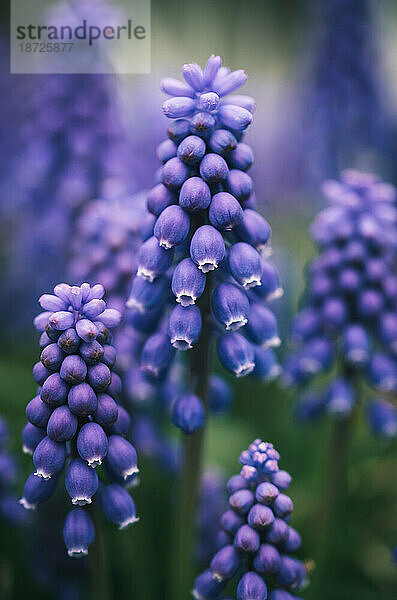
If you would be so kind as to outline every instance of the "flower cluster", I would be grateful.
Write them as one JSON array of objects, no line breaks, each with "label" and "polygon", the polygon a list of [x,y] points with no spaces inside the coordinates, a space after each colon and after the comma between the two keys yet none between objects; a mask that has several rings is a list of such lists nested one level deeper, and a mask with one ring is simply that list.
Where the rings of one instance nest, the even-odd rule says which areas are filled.
[{"label": "flower cluster", "polygon": [[256,440],[239,456],[242,467],[240,474],[231,477],[227,485],[229,497],[229,507],[220,520],[221,531],[218,537],[218,550],[212,559],[209,569],[198,576],[193,587],[193,596],[198,600],[215,600],[222,597],[226,587],[236,576],[238,580],[236,592],[232,596],[240,600],[293,600],[297,598],[296,594],[307,581],[307,569],[301,561],[291,556],[302,545],[299,533],[289,525],[293,504],[291,498],[284,493],[291,481],[290,475],[285,471],[279,470],[278,463],[280,456],[271,444]]},{"label": "flower cluster", "polygon": [[[299,411],[305,418],[317,416],[324,411],[338,415],[348,415],[357,401],[354,380],[359,373],[373,389],[386,394],[397,391],[397,278],[395,266],[397,211],[395,205],[395,189],[375,176],[350,170],[343,172],[340,182],[330,180],[324,184],[323,190],[331,205],[319,214],[312,225],[311,233],[320,250],[320,255],[309,264],[305,307],[298,313],[293,326],[292,337],[297,346],[286,366],[286,382],[303,386],[336,364],[338,373],[324,392],[305,397]],[[376,433],[389,436],[397,434],[397,410],[388,400],[374,400],[369,403],[367,412],[370,425]]]},{"label": "flower cluster", "polygon": [[[205,328],[219,331],[218,354],[223,366],[239,378],[252,373],[263,380],[279,374],[279,366],[271,348],[279,344],[276,319],[265,303],[281,294],[277,273],[272,265],[264,260],[269,249],[270,227],[266,220],[256,212],[252,178],[247,173],[253,161],[252,150],[242,140],[244,132],[252,121],[254,102],[250,97],[238,95],[227,96],[246,82],[246,74],[240,70],[232,72],[223,66],[220,56],[211,56],[204,70],[196,64],[186,64],[183,68],[184,82],[168,78],[162,81],[162,90],[171,97],[163,105],[164,114],[173,121],[168,130],[168,138],[158,146],[157,154],[163,164],[158,173],[158,182],[147,195],[148,214],[142,226],[143,243],[138,254],[138,266],[127,304],[133,311],[133,319],[146,338],[141,354],[141,368],[153,378],[165,377],[174,357],[175,350],[188,351],[198,343]],[[202,400],[194,394],[188,393],[177,399],[173,407],[173,423],[188,433],[202,426],[205,418]]]},{"label": "flower cluster", "polygon": [[[74,507],[89,505],[97,492],[106,517],[122,529],[137,520],[134,502],[124,486],[132,483],[138,471],[136,450],[124,437],[130,426],[130,416],[116,401],[122,389],[119,375],[112,371],[116,357],[109,330],[119,324],[121,316],[118,310],[107,308],[103,298],[105,290],[101,284],[91,286],[87,283],[74,287],[63,283],[54,287],[54,294],[44,294],[39,301],[44,311],[35,318],[35,327],[42,332],[40,337],[41,357],[33,368],[33,376],[39,387],[36,395],[26,407],[27,424],[22,433],[24,451],[32,454],[35,471],[27,478],[21,503],[26,509],[33,509],[52,495],[62,472],[66,464],[65,487]],[[70,556],[80,556],[86,554],[95,534],[91,517],[83,508],[74,508],[67,515],[63,529],[64,540]],[[103,462],[108,483],[99,480],[97,468]]]},{"label": "flower cluster", "polygon": [[18,503],[18,499],[13,489],[17,481],[18,471],[18,467],[14,457],[8,448],[9,432],[7,422],[0,416],[0,514],[3,519],[14,525],[24,525],[27,521],[26,514]]}]

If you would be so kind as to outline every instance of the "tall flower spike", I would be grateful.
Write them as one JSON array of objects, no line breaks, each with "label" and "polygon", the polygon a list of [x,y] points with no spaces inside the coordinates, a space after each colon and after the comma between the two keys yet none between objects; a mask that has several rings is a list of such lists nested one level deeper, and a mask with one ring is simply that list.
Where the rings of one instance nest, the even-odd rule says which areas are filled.
[{"label": "tall flower spike", "polygon": [[[170,98],[163,103],[163,112],[171,121],[168,131],[168,139],[161,143],[157,153],[162,163],[156,184],[148,194],[147,208],[152,217],[138,256],[142,257],[131,290],[127,305],[140,312],[142,320],[151,317],[154,305],[161,306],[151,323],[141,355],[141,366],[148,376],[163,381],[177,356],[166,345],[181,351],[200,349],[203,339],[210,344],[218,336],[218,353],[223,366],[238,377],[252,373],[256,377],[267,379],[277,375],[280,369],[274,354],[268,355],[269,348],[279,345],[276,318],[264,304],[281,294],[276,269],[264,259],[268,253],[271,230],[266,220],[255,211],[253,181],[247,172],[253,161],[252,151],[242,140],[245,131],[253,120],[254,100],[247,96],[233,95],[247,80],[243,70],[232,71],[222,66],[221,57],[211,55],[204,70],[195,63],[183,65],[184,82],[168,78],[162,81],[161,88]],[[173,406],[173,422],[185,432],[190,433],[204,424],[200,402],[206,405],[208,400],[189,388]],[[164,328],[165,316],[169,326]]]},{"label": "tall flower spike", "polygon": [[[357,402],[357,376],[366,384],[367,394],[383,395],[397,392],[397,323],[395,315],[397,306],[397,275],[395,267],[397,222],[394,187],[381,181],[377,176],[349,170],[342,173],[340,181],[326,181],[323,186],[323,192],[330,205],[319,213],[311,228],[311,234],[319,249],[319,256],[309,264],[307,287],[305,295],[306,304],[296,317],[292,331],[292,339],[296,346],[285,367],[285,379],[288,384],[307,386],[318,376],[334,365],[339,365],[337,376],[313,402],[313,395],[303,396],[298,413],[305,418],[314,418],[326,412],[341,417],[350,414]],[[391,437],[397,435],[397,409],[388,400],[374,399],[367,405],[367,420],[373,432],[382,436]]]},{"label": "tall flower spike", "polygon": [[[27,478],[21,503],[27,509],[32,509],[51,497],[65,467],[65,487],[72,505],[81,507],[96,501],[97,491],[101,485],[101,496],[107,498],[103,505],[105,514],[112,522],[116,522],[114,515],[120,511],[120,498],[122,499],[123,527],[136,521],[135,506],[127,491],[117,484],[121,491],[117,495],[110,492],[116,483],[128,484],[138,472],[136,450],[123,436],[126,431],[120,424],[116,435],[114,429],[119,419],[123,420],[123,409],[118,405],[119,377],[112,371],[115,360],[115,351],[111,344],[110,330],[119,324],[122,315],[115,309],[108,308],[103,298],[105,291],[103,286],[84,283],[78,287],[61,284],[54,287],[54,294],[45,294],[38,300],[45,311],[36,317],[35,324],[40,333],[41,361],[34,366],[34,376],[39,385],[36,396],[28,404],[26,414],[29,421],[23,433],[24,450],[31,451],[36,471]],[[71,510],[66,518],[63,531],[65,545],[70,556],[84,556],[94,539],[94,526],[88,513],[82,508]],[[100,483],[100,465],[104,462],[110,484]]]},{"label": "tall flower spike", "polygon": [[280,457],[273,445],[257,439],[239,456],[242,467],[240,473],[230,478],[227,487],[229,498],[229,508],[221,517],[219,523],[218,548],[211,561],[208,569],[198,576],[194,584],[192,593],[196,600],[216,600],[223,597],[223,592],[226,586],[231,590],[235,587],[236,597],[241,600],[260,600],[284,598],[292,599],[307,582],[308,573],[304,563],[291,555],[300,549],[301,541],[299,533],[289,524],[293,506],[292,500],[285,492],[292,478],[284,471],[280,471],[278,464]]}]

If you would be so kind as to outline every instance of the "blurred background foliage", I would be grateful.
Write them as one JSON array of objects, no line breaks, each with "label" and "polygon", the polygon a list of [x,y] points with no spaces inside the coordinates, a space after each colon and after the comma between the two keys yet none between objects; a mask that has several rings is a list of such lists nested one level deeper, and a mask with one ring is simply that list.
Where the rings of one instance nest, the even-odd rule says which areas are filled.
[{"label": "blurred background foliage", "polygon": [[[230,68],[244,68],[250,77],[244,91],[256,97],[257,105],[254,123],[247,137],[257,156],[253,171],[260,210],[272,224],[275,261],[282,273],[285,295],[278,307],[284,340],[303,285],[304,265],[314,252],[306,229],[320,203],[319,183],[347,166],[375,171],[386,180],[396,183],[397,53],[397,4],[392,0],[363,1],[355,0],[227,0],[192,2],[152,0],[152,75],[143,76],[105,77],[120,98],[124,126],[130,145],[129,165],[133,191],[151,186],[157,165],[154,148],[164,137],[166,119],[161,116],[160,77],[179,76],[181,63],[193,61],[203,64],[211,53],[221,54]],[[397,465],[395,444],[371,438],[359,414],[349,460],[349,495],[345,513],[332,527],[337,556],[332,556],[317,596],[308,587],[303,596],[309,600],[397,600],[397,570],[390,557],[390,548],[397,540]],[[295,477],[290,491],[295,503],[294,522],[303,539],[302,557],[316,561],[322,495],[327,476],[327,459],[330,441],[330,423],[302,426],[294,419],[294,397],[277,383],[266,385],[232,380],[236,396],[231,412],[225,417],[213,417],[207,433],[206,463],[230,475],[237,471],[238,454],[257,436],[273,442],[282,455],[281,465]],[[144,456],[141,460],[141,484],[134,494],[142,521],[124,534],[104,524],[107,550],[115,598],[164,598],[169,571],[169,545],[173,528],[172,501],[176,480]],[[21,455],[20,433],[25,422],[24,407],[35,391],[30,367],[39,358],[33,328],[29,323],[36,309],[31,300],[54,284],[50,275],[44,289],[25,284],[23,268],[19,274],[27,303],[2,305],[3,341],[0,352],[0,411],[8,420],[12,431],[11,446],[21,463],[19,490],[31,467],[30,458]],[[49,558],[40,546],[39,533],[21,530],[0,521],[0,597],[5,600],[13,598],[80,598],[61,559],[58,567],[59,580],[55,585],[42,576]],[[5,59],[2,105],[28,102],[35,76],[9,76]],[[18,187],[12,183],[1,205],[17,203]],[[45,504],[40,528],[51,528]],[[5,35],[8,27],[6,5],[1,6]],[[56,542],[64,552],[59,527]],[[22,323],[16,335],[13,323]],[[54,261],[48,253],[43,264]],[[41,286],[47,274],[41,272]],[[89,75],[84,84],[90,89]],[[29,267],[35,275],[35,262]],[[25,219],[22,210],[17,219]]]}]

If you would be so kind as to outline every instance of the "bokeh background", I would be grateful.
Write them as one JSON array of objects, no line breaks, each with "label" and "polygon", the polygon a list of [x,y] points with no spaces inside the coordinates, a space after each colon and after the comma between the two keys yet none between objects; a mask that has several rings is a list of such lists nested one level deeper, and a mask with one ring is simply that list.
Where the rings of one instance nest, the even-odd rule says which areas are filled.
[{"label": "bokeh background", "polygon": [[[319,191],[322,180],[337,176],[341,168],[352,167],[376,172],[387,181],[397,183],[397,4],[392,0],[227,0],[209,1],[152,0],[152,73],[144,76],[29,76],[9,74],[7,6],[2,6],[1,52],[0,137],[0,330],[0,414],[7,418],[11,430],[10,447],[19,461],[18,494],[32,463],[21,451],[20,434],[25,421],[24,407],[35,391],[30,367],[38,358],[37,340],[31,322],[37,310],[36,298],[66,275],[76,220],[85,202],[110,193],[121,181],[127,195],[151,187],[157,167],[156,146],[164,137],[167,122],[161,113],[162,95],[158,86],[162,76],[179,77],[181,64],[192,61],[203,64],[211,53],[220,54],[231,69],[243,68],[249,76],[244,92],[257,98],[255,118],[246,138],[255,151],[254,179],[260,212],[272,223],[274,260],[281,272],[285,295],[278,305],[283,343],[281,355],[286,351],[289,326],[303,286],[304,264],[315,254],[306,228],[323,201]],[[349,459],[349,493],[345,514],[332,525],[335,549],[319,588],[307,589],[303,595],[309,600],[397,600],[397,571],[389,552],[397,539],[397,474],[396,444],[373,438],[359,415]],[[207,438],[205,463],[226,478],[237,471],[238,454],[256,437],[272,441],[282,454],[282,464],[294,477],[291,493],[295,503],[294,525],[303,535],[302,557],[315,560],[319,544],[320,500],[326,479],[330,439],[330,423],[302,426],[294,416],[294,396],[276,383],[267,386],[244,381],[234,383],[235,399],[229,415],[211,418]],[[141,457],[142,482],[134,494],[142,521],[124,535],[105,525],[105,537],[115,598],[151,599],[164,598],[169,571],[169,545],[173,530],[172,505],[175,476],[149,458]],[[31,529],[0,519],[0,597],[5,600],[13,598],[89,598],[86,567],[66,560],[56,511],[46,505]],[[103,144],[95,149],[74,143],[77,127],[101,127]],[[86,109],[72,113],[71,105]],[[78,150],[80,159],[70,158]]]}]

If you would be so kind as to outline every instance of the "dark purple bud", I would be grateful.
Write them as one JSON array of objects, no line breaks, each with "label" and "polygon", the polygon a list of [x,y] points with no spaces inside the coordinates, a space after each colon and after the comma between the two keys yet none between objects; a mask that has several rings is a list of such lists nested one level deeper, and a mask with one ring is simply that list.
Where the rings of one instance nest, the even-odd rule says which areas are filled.
[{"label": "dark purple bud", "polygon": [[139,520],[139,519],[136,515],[135,503],[127,491],[121,486],[117,484],[106,485],[100,488],[100,497],[102,508],[108,520],[113,523],[118,525],[120,530],[124,529]]},{"label": "dark purple bud", "polygon": [[50,344],[51,344],[52,340],[49,337],[45,331],[40,335],[39,342],[40,349],[43,349]]},{"label": "dark purple bud", "polygon": [[35,474],[45,479],[49,479],[61,471],[64,465],[66,454],[65,444],[56,442],[52,440],[47,436],[40,441],[35,450],[33,456],[33,462],[36,468]]},{"label": "dark purple bud", "polygon": [[168,284],[168,279],[165,277],[160,277],[151,283],[141,277],[134,277],[130,294],[126,304],[128,308],[133,308],[142,313],[154,307],[161,302],[167,290]]},{"label": "dark purple bud", "polygon": [[178,205],[173,205],[168,207],[159,215],[154,228],[154,235],[161,247],[167,250],[182,243],[186,238],[189,232],[190,224],[190,219],[187,213]]},{"label": "dark purple bud", "polygon": [[104,431],[100,425],[94,422],[90,422],[82,426],[78,434],[77,441],[77,449],[81,458],[87,462],[90,467],[94,468],[101,464],[107,453],[108,449],[108,439]]},{"label": "dark purple bud", "polygon": [[91,321],[87,319],[79,319],[76,324],[76,330],[79,336],[82,340],[86,342],[90,342],[94,340],[97,336],[98,330],[95,324]]},{"label": "dark purple bud", "polygon": [[111,374],[111,382],[106,392],[114,398],[117,398],[120,394],[122,390],[122,382],[120,377],[117,373],[113,372]]},{"label": "dark purple bud", "polygon": [[204,408],[200,398],[192,394],[185,394],[177,399],[174,404],[172,410],[172,421],[174,425],[180,429],[186,434],[191,434],[204,426],[205,418]]},{"label": "dark purple bud", "polygon": [[60,370],[60,374],[61,378],[69,384],[72,385],[83,382],[85,380],[87,373],[87,368],[86,364],[82,358],[77,355],[73,354],[65,357],[62,363]]},{"label": "dark purple bud", "polygon": [[[213,152],[220,154],[228,154],[232,151],[237,147],[237,141],[235,137],[229,130],[223,129],[216,129],[211,136],[209,144]],[[226,157],[229,158],[229,156]]]},{"label": "dark purple bud", "polygon": [[270,506],[272,504],[279,494],[278,488],[273,484],[269,482],[262,482],[257,486],[256,491],[256,499],[259,503]]},{"label": "dark purple bud", "polygon": [[212,310],[217,321],[226,328],[227,331],[234,331],[242,327],[247,323],[250,307],[248,297],[242,289],[232,283],[224,282],[218,285],[215,289],[212,298]]},{"label": "dark purple bud", "polygon": [[205,288],[206,277],[202,272],[190,258],[184,258],[176,267],[172,279],[172,291],[176,297],[176,301],[185,307],[195,304],[196,300],[201,296]]},{"label": "dark purple bud", "polygon": [[244,523],[244,518],[236,513],[234,510],[227,510],[221,517],[221,526],[223,530],[229,534],[235,535],[237,531]]},{"label": "dark purple bud", "polygon": [[171,124],[168,128],[168,134],[169,138],[175,142],[175,144],[179,144],[190,132],[190,121],[183,119],[178,119],[171,123]]},{"label": "dark purple bud", "polygon": [[[150,282],[166,272],[172,264],[173,256],[173,251],[166,250],[164,246],[160,245],[156,237],[152,236],[142,244],[139,250],[137,262],[138,264],[137,275],[146,279]],[[170,207],[164,211],[171,210],[178,207],[171,207]]]},{"label": "dark purple bud", "polygon": [[97,398],[98,402],[96,411],[93,413],[93,417],[102,427],[107,428],[112,426],[116,422],[118,415],[118,406],[115,400],[108,394],[104,393],[100,393]]},{"label": "dark purple bud", "polygon": [[111,369],[114,367],[116,360],[116,352],[115,348],[111,345],[104,345],[103,348],[103,357],[102,362],[106,365]]},{"label": "dark purple bud", "polygon": [[180,188],[186,179],[189,177],[190,171],[189,167],[177,157],[175,157],[166,162],[163,168],[162,179],[165,186],[172,190],[176,190]]},{"label": "dark purple bud", "polygon": [[73,326],[75,322],[75,317],[73,313],[68,311],[59,311],[52,314],[49,318],[49,325],[54,329],[58,331],[63,331]]},{"label": "dark purple bud", "polygon": [[266,542],[273,544],[280,544],[284,542],[288,539],[289,532],[289,528],[287,523],[283,520],[279,518],[276,518],[273,523],[267,531],[265,536]]},{"label": "dark purple bud", "polygon": [[40,442],[45,436],[45,430],[34,425],[30,423],[27,423],[24,428],[22,432],[22,448],[24,453],[29,454],[33,454],[37,446]]},{"label": "dark purple bud", "polygon": [[89,546],[93,543],[95,536],[95,531],[94,526],[90,517],[83,509],[73,509],[66,517],[63,529],[63,539],[70,557],[78,558],[87,555]]},{"label": "dark purple bud", "polygon": [[244,287],[248,289],[252,287],[261,286],[261,278],[263,270],[261,258],[257,250],[245,242],[238,242],[231,247],[228,253],[228,264],[230,272],[236,281]]},{"label": "dark purple bud", "polygon": [[205,155],[200,164],[200,174],[203,179],[208,183],[212,184],[219,183],[227,178],[229,170],[226,162],[219,154],[210,153]]},{"label": "dark purple bud", "polygon": [[257,287],[253,290],[255,294],[267,302],[271,302],[271,301],[281,297],[283,294],[283,290],[281,286],[278,273],[273,265],[267,261],[262,261],[262,268],[261,285]]},{"label": "dark purple bud", "polygon": [[45,328],[45,330],[48,336],[52,341],[56,342],[59,338],[61,334],[61,331],[55,328],[48,323]]},{"label": "dark purple bud", "polygon": [[236,198],[227,192],[219,192],[213,196],[209,210],[209,220],[213,226],[222,231],[229,231],[242,222],[243,216],[243,211],[239,203]]},{"label": "dark purple bud", "polygon": [[204,274],[217,268],[225,256],[225,245],[222,235],[213,227],[209,225],[204,225],[197,229],[192,238],[190,248],[190,255],[192,259],[197,265]]},{"label": "dark purple bud", "polygon": [[80,458],[75,458],[70,464],[65,475],[65,487],[74,505],[81,506],[92,503],[92,496],[94,496],[98,488],[98,476],[95,469],[90,468],[85,461]]},{"label": "dark purple bud", "polygon": [[71,411],[78,416],[84,417],[93,414],[97,408],[97,397],[93,389],[89,384],[85,382],[74,386],[70,390],[68,396],[68,404]]},{"label": "dark purple bud", "polygon": [[198,112],[191,118],[190,125],[190,129],[191,133],[198,135],[204,138],[208,137],[214,129],[216,122],[215,118],[207,112]]},{"label": "dark purple bud", "polygon": [[276,574],[279,568],[280,562],[280,555],[277,549],[273,545],[267,544],[261,544],[261,545],[256,555],[255,554],[253,565],[256,571],[266,577]]},{"label": "dark purple bud", "polygon": [[44,382],[40,392],[40,397],[42,401],[52,406],[59,406],[65,403],[68,395],[69,390],[69,386],[61,378],[59,373],[53,373]]},{"label": "dark purple bud", "polygon": [[65,442],[71,440],[74,436],[77,430],[78,421],[77,418],[70,410],[67,406],[60,406],[53,411],[49,419],[47,426],[47,434],[53,441],[60,442]]},{"label": "dark purple bud", "polygon": [[42,362],[38,362],[34,365],[33,370],[33,377],[35,381],[38,385],[42,385],[47,378],[51,375],[51,371],[45,367],[42,363]]},{"label": "dark purple bud", "polygon": [[196,305],[185,307],[178,305],[172,309],[169,317],[168,328],[168,333],[172,346],[180,350],[186,350],[191,349],[198,340],[201,334],[202,320],[200,310]]},{"label": "dark purple bud", "polygon": [[64,354],[60,348],[56,343],[51,343],[44,348],[41,354],[40,359],[45,368],[54,371],[58,370],[61,364],[64,357]]},{"label": "dark purple bud", "polygon": [[232,509],[241,514],[247,514],[253,505],[254,503],[254,495],[252,491],[247,489],[240,489],[240,490],[232,494],[229,499],[229,504]]},{"label": "dark purple bud", "polygon": [[274,520],[274,515],[272,511],[269,507],[262,504],[255,504],[250,510],[248,517],[248,524],[255,529],[261,530],[266,528],[270,526]]},{"label": "dark purple bud", "polygon": [[106,391],[110,384],[111,380],[111,373],[109,367],[103,363],[98,363],[88,367],[87,381],[96,392],[102,392]]},{"label": "dark purple bud", "polygon": [[278,347],[281,343],[277,329],[277,321],[274,313],[261,303],[252,303],[250,307],[248,318],[248,322],[245,330],[253,343],[264,348]]},{"label": "dark purple bud", "polygon": [[237,600],[267,600],[267,588],[265,583],[261,576],[254,572],[246,572],[242,577],[239,582],[237,589],[237,594],[236,596]]},{"label": "dark purple bud", "polygon": [[53,477],[50,479],[44,479],[32,473],[27,479],[24,486],[23,495],[20,502],[25,509],[34,510],[37,505],[49,499],[55,490],[57,483],[57,478]]},{"label": "dark purple bud", "polygon": [[81,340],[77,333],[75,328],[69,328],[61,334],[58,339],[57,343],[61,350],[67,354],[71,354],[75,353],[78,349],[80,345]]},{"label": "dark purple bud", "polygon": [[271,480],[272,478],[272,483],[276,486],[281,490],[286,490],[289,486],[291,484],[292,478],[289,474],[289,473],[283,470],[280,470],[272,475]]},{"label": "dark purple bud", "polygon": [[177,152],[177,148],[175,144],[172,140],[169,139],[162,142],[158,145],[156,154],[159,159],[163,164],[172,158],[176,156]]},{"label": "dark purple bud", "polygon": [[220,107],[218,115],[222,124],[226,127],[236,131],[243,131],[249,126],[252,121],[252,115],[249,111],[244,108],[238,106],[223,104]]},{"label": "dark purple bud", "polygon": [[118,435],[122,436],[123,435],[127,435],[130,430],[131,426],[131,418],[129,414],[125,408],[119,405],[118,410],[117,418],[113,425],[112,424],[111,432]]},{"label": "dark purple bud", "polygon": [[232,151],[228,157],[230,167],[244,171],[248,170],[252,165],[254,159],[252,149],[247,144],[243,143],[238,143],[237,147]]},{"label": "dark purple bud", "polygon": [[226,584],[226,582],[220,581],[214,578],[212,572],[209,570],[205,571],[196,578],[192,592],[193,596],[196,600],[216,600],[218,599]]},{"label": "dark purple bud", "polygon": [[234,546],[240,551],[250,553],[254,553],[258,551],[260,544],[260,537],[257,531],[256,531],[248,525],[244,525],[239,528],[235,536],[234,541]]},{"label": "dark purple bud", "polygon": [[271,234],[271,229],[268,223],[259,213],[254,210],[246,208],[243,212],[242,222],[236,226],[235,231],[236,234],[241,240],[250,244],[260,252],[261,252],[267,247]]},{"label": "dark purple bud", "polygon": [[108,442],[109,442],[108,451],[106,458],[106,463],[110,468],[113,471],[125,480],[130,476],[138,472],[139,470],[137,466],[137,456],[135,448],[124,438],[118,435],[110,435]]},{"label": "dark purple bud", "polygon": [[107,327],[100,321],[95,321],[94,323],[97,328],[98,332],[97,336],[96,341],[102,345],[108,343],[110,343],[111,335]]},{"label": "dark purple bud", "polygon": [[156,216],[160,215],[163,210],[167,207],[175,203],[175,197],[168,189],[163,183],[159,183],[151,189],[148,195],[147,202],[147,208],[149,212]]},{"label": "dark purple bud", "polygon": [[219,581],[229,580],[235,576],[240,564],[240,558],[236,549],[231,545],[227,545],[218,551],[213,558],[211,562],[210,567],[213,577]]},{"label": "dark purple bud", "polygon": [[96,340],[88,343],[83,342],[80,346],[80,353],[87,365],[93,365],[99,363],[103,358],[104,353],[104,349],[102,345]]},{"label": "dark purple bud", "polygon": [[291,588],[299,588],[303,583],[306,577],[306,568],[302,562],[289,556],[281,556],[279,570],[276,577],[278,584],[284,587]]},{"label": "dark purple bud", "polygon": [[192,135],[187,137],[179,144],[177,152],[179,159],[189,165],[192,165],[200,161],[203,157],[205,153],[206,149],[205,143],[202,138]]},{"label": "dark purple bud", "polygon": [[174,350],[170,343],[168,336],[162,333],[156,333],[147,339],[143,347],[141,355],[141,368],[147,373],[157,378],[164,374],[170,364],[174,354]]},{"label": "dark purple bud", "polygon": [[290,514],[292,513],[294,505],[290,497],[284,494],[279,494],[274,503],[273,508],[275,515],[282,518],[286,518]]},{"label": "dark purple bud", "polygon": [[253,191],[253,183],[251,178],[248,174],[243,171],[236,169],[231,169],[228,175],[228,188],[230,192],[238,201],[243,203],[247,201],[250,197]]},{"label": "dark purple bud", "polygon": [[299,533],[293,528],[289,527],[288,533],[289,531],[288,538],[284,544],[284,548],[285,552],[290,553],[295,552],[300,548],[301,544],[301,537]]},{"label": "dark purple bud", "polygon": [[26,408],[26,416],[29,422],[39,428],[46,428],[48,420],[53,410],[45,403],[41,400],[40,396],[35,396],[28,404]]},{"label": "dark purple bud", "polygon": [[218,345],[218,352],[222,365],[229,371],[233,373],[238,377],[242,377],[248,375],[254,370],[255,364],[255,356],[253,347],[242,335],[237,332],[234,332],[229,334],[223,335],[219,338]]},{"label": "dark purple bud", "polygon": [[227,490],[229,494],[233,494],[233,493],[242,489],[248,489],[249,485],[248,481],[240,475],[235,475],[231,477],[227,483]]},{"label": "dark purple bud", "polygon": [[208,184],[199,177],[191,177],[185,181],[179,193],[179,205],[184,209],[191,211],[206,210],[210,204],[211,200],[211,193]]}]

